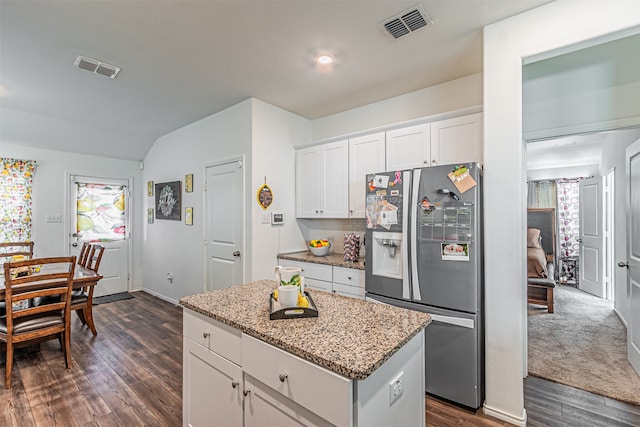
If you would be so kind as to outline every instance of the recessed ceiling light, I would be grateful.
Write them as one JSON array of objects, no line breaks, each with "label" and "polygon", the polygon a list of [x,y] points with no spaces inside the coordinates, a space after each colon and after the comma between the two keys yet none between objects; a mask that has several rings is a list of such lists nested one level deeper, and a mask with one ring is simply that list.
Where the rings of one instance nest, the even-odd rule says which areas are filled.
[{"label": "recessed ceiling light", "polygon": [[334,57],[328,54],[320,54],[316,56],[316,63],[319,65],[328,65],[332,64],[334,61]]}]

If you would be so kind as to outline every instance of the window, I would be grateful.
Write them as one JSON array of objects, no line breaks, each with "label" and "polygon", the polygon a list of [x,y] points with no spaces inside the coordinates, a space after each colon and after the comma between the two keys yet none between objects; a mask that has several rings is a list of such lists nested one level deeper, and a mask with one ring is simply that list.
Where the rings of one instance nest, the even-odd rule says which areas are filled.
[{"label": "window", "polygon": [[10,242],[31,241],[32,217],[33,217],[32,208],[33,177],[36,169],[36,161],[7,158],[0,158],[0,242]]}]

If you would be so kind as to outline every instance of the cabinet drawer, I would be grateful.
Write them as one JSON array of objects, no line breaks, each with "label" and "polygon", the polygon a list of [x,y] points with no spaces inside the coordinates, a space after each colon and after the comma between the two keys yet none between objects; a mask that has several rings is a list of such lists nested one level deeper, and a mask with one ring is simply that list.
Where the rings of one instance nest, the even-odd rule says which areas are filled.
[{"label": "cabinet drawer", "polygon": [[307,278],[305,276],[305,288],[314,289],[323,291],[327,292],[331,292],[332,290],[332,283],[330,282],[318,280]]},{"label": "cabinet drawer", "polygon": [[333,282],[353,286],[360,287],[364,289],[365,285],[365,271],[361,270],[339,267],[333,267]]},{"label": "cabinet drawer", "polygon": [[231,327],[213,319],[200,314],[191,310],[185,309],[183,312],[183,335],[188,338],[210,350],[239,365],[241,361],[242,342],[242,334],[240,330]]},{"label": "cabinet drawer", "polygon": [[345,285],[338,283],[333,283],[333,292],[337,294],[361,299],[365,299],[365,289],[360,287]]},{"label": "cabinet drawer", "polygon": [[306,262],[302,262],[280,259],[279,262],[281,266],[286,266],[297,267],[302,270],[302,275],[305,279],[309,278],[331,282],[333,281],[332,266],[328,265],[310,263]]},{"label": "cabinet drawer", "polygon": [[340,426],[350,425],[352,417],[352,381],[314,364],[247,335],[243,335],[242,344],[242,365],[245,372],[281,394],[313,412],[333,424]]}]

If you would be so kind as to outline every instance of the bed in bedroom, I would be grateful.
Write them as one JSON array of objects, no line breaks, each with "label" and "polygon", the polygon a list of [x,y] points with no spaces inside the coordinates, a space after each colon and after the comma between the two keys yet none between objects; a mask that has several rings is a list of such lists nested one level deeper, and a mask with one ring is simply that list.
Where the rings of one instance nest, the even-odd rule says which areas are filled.
[{"label": "bed in bedroom", "polygon": [[556,286],[555,274],[556,256],[555,221],[555,208],[529,208],[527,214],[527,297],[528,303],[546,306],[549,313],[554,313],[554,290]]}]

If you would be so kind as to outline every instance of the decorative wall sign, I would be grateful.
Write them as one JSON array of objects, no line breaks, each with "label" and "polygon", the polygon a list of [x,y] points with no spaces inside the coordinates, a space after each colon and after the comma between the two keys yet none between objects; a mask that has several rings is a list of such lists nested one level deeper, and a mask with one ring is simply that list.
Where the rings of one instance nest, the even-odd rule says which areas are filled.
[{"label": "decorative wall sign", "polygon": [[188,193],[193,192],[193,174],[188,174],[186,175],[185,176],[185,192],[187,192]]},{"label": "decorative wall sign", "polygon": [[147,184],[147,195],[149,196],[153,196],[154,194],[154,182],[152,181],[148,181]]},{"label": "decorative wall sign", "polygon": [[185,224],[189,226],[192,226],[193,224],[193,207],[186,207],[185,210]]},{"label": "decorative wall sign", "polygon": [[270,206],[273,201],[273,193],[269,186],[267,185],[266,180],[266,175],[265,180],[263,185],[258,189],[257,195],[257,201],[264,211]]},{"label": "decorative wall sign", "polygon": [[155,213],[156,219],[181,220],[181,181],[170,182],[155,184]]},{"label": "decorative wall sign", "polygon": [[154,222],[154,208],[148,208],[148,212],[147,220],[148,224],[153,224]]}]

